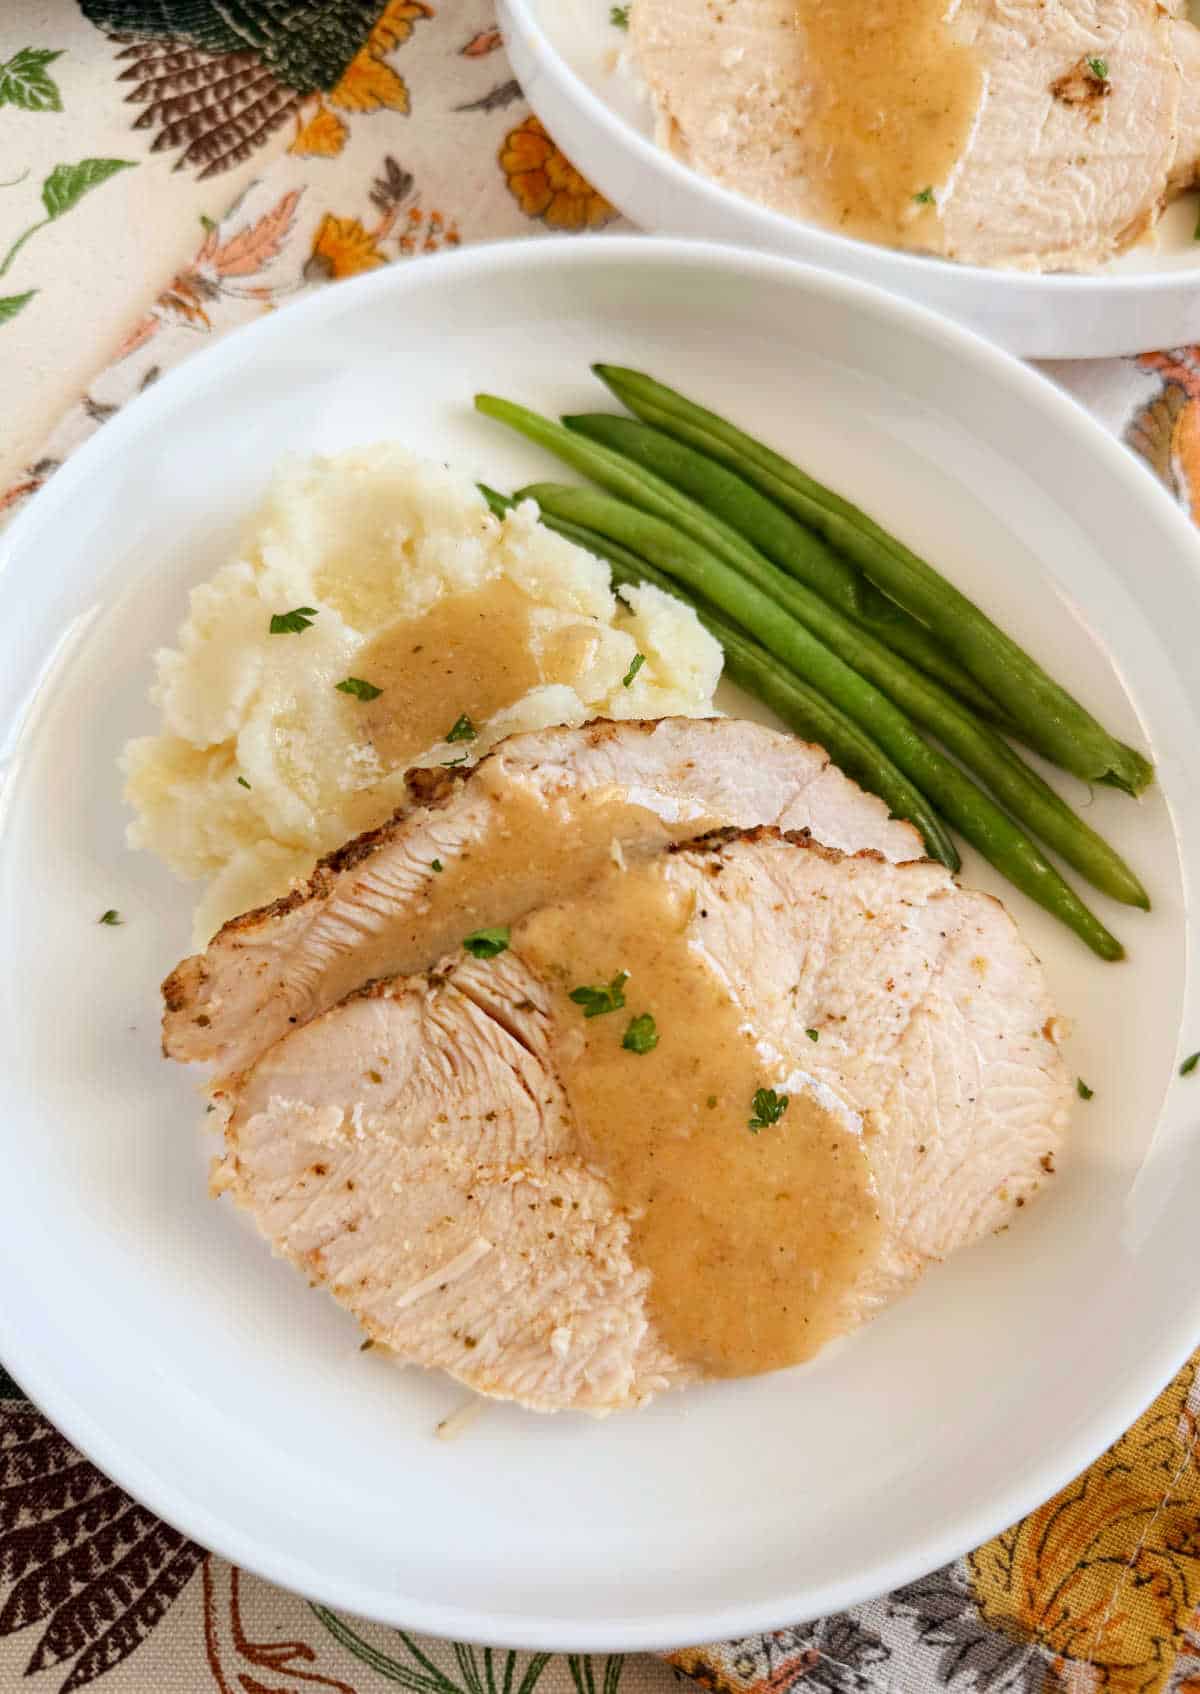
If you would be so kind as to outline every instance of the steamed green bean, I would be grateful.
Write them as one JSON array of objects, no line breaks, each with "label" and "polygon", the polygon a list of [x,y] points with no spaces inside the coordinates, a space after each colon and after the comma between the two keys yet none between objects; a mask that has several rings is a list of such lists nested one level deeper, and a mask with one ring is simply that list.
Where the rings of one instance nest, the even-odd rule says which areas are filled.
[{"label": "steamed green bean", "polygon": [[1106,782],[1136,795],[1153,780],[1153,767],[1144,756],[1109,734],[1098,721],[977,606],[934,569],[853,505],[732,424],[642,373],[601,363],[593,368],[602,381],[637,417],[693,446],[740,475],[812,528],[862,569],[878,587],[941,637],[950,651],[1009,713],[1031,746],[1085,781]]}]

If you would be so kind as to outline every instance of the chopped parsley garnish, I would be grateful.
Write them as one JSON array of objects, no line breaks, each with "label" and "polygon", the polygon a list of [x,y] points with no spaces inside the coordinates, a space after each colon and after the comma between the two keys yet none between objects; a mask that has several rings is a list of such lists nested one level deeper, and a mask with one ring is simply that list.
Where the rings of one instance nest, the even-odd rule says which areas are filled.
[{"label": "chopped parsley garnish", "polygon": [[1078,1095],[1083,1101],[1090,1101],[1094,1096],[1094,1090],[1087,1085],[1081,1077],[1078,1077],[1076,1086]]},{"label": "chopped parsley garnish", "polygon": [[441,763],[441,768],[453,768],[468,762],[468,755],[464,754]]},{"label": "chopped parsley garnish", "polygon": [[622,1041],[622,1048],[639,1055],[645,1055],[657,1046],[659,1039],[654,1018],[651,1014],[643,1013],[632,1019],[625,1032]]},{"label": "chopped parsley garnish", "polygon": [[625,30],[629,29],[629,18],[630,6],[626,5],[614,5],[610,7],[610,23],[615,27]]},{"label": "chopped parsley garnish", "polygon": [[1096,79],[1103,82],[1108,80],[1108,64],[1105,58],[1094,57],[1087,60],[1088,68]]},{"label": "chopped parsley garnish", "polygon": [[447,743],[467,742],[477,739],[478,732],[469,716],[461,714],[445,737]]},{"label": "chopped parsley garnish", "polygon": [[354,677],[347,677],[335,685],[338,691],[351,695],[366,703],[379,697],[382,692],[380,688],[362,679]]},{"label": "chopped parsley garnish", "polygon": [[1179,1074],[1182,1076],[1188,1076],[1192,1074],[1200,1063],[1200,1051],[1191,1055],[1181,1063]]},{"label": "chopped parsley garnish", "polygon": [[706,1102],[707,1109],[714,1109],[718,1103],[718,1097],[715,1095],[709,1095]]},{"label": "chopped parsley garnish", "polygon": [[237,779],[237,783],[244,788],[249,790],[251,787],[250,783],[242,775],[238,775]]},{"label": "chopped parsley garnish", "polygon": [[914,194],[913,199],[915,203],[922,205],[934,203],[934,191],[932,186],[928,186],[918,193]]},{"label": "chopped parsley garnish", "polygon": [[308,629],[318,614],[318,610],[310,607],[300,607],[285,613],[272,615],[270,619],[269,632],[272,634],[301,633]]},{"label": "chopped parsley garnish", "polygon": [[583,1008],[585,1018],[589,1019],[624,1008],[626,1004],[623,991],[628,978],[628,972],[619,972],[606,987],[579,986],[570,992],[569,999]]},{"label": "chopped parsley garnish", "polygon": [[814,1028],[807,1028],[805,1032],[808,1038],[813,1042],[818,1042],[820,1038],[819,1031]]},{"label": "chopped parsley garnish", "polygon": [[499,926],[479,930],[465,937],[462,944],[465,950],[474,957],[480,959],[493,959],[508,949],[510,941],[510,930],[508,926]]},{"label": "chopped parsley garnish", "polygon": [[646,662],[645,655],[639,651],[634,657],[627,671],[622,680],[622,686],[626,688],[630,687],[637,674]]},{"label": "chopped parsley garnish", "polygon": [[434,873],[441,874],[444,868],[440,859],[435,858],[431,863],[431,868]]},{"label": "chopped parsley garnish", "polygon": [[752,1104],[753,1114],[749,1120],[748,1126],[752,1133],[773,1125],[780,1120],[788,1108],[789,1096],[777,1094],[774,1090],[759,1088],[754,1094]]},{"label": "chopped parsley garnish", "polygon": [[123,921],[119,912],[115,909],[108,909],[99,917],[98,922],[103,925],[110,926],[119,926]]}]

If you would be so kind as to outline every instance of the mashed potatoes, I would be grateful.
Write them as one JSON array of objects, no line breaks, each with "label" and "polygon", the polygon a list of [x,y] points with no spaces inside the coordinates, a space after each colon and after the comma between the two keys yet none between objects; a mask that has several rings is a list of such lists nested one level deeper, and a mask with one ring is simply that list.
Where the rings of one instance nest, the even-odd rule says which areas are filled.
[{"label": "mashed potatoes", "polygon": [[[403,769],[478,756],[505,735],[554,723],[708,712],[721,667],[721,650],[687,608],[650,586],[611,593],[607,566],[541,527],[530,503],[498,521],[468,478],[386,444],[289,466],[281,471],[234,560],[194,591],[177,647],[159,652],[152,698],[163,714],[161,734],[129,743],[124,760],[128,798],[138,814],[129,831],[130,844],[157,852],[180,876],[208,881],[195,918],[199,944],[230,916],[278,896],[322,854],[387,817],[404,798]],[[271,634],[271,618],[306,608],[306,627]],[[370,684],[367,690],[338,689],[349,678]]]}]

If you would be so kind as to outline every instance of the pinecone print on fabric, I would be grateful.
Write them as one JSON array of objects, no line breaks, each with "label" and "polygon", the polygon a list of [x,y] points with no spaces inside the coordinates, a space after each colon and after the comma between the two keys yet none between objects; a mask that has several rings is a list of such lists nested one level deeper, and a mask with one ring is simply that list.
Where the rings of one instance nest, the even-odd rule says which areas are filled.
[{"label": "pinecone print on fabric", "polygon": [[0,1407],[0,1638],[33,1629],[28,1676],[58,1665],[66,1670],[59,1694],[83,1688],[128,1657],[150,1634],[208,1555],[140,1506],[78,1454],[37,1412],[22,1403]]},{"label": "pinecone print on fabric", "polygon": [[387,8],[384,0],[79,0],[84,15],[123,46],[118,59],[127,62],[120,76],[134,85],[127,100],[144,108],[134,128],[155,128],[154,151],[181,149],[176,168],[196,168],[202,180],[242,162],[312,95],[335,88]]}]

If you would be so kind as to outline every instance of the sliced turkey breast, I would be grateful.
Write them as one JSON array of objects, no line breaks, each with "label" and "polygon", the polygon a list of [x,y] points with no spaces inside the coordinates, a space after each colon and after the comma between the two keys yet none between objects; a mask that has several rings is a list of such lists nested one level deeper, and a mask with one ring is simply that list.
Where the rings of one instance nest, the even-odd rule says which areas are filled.
[{"label": "sliced turkey breast", "polygon": [[770,1369],[804,1358],[908,1288],[927,1265],[1003,1226],[1053,1171],[1071,1102],[1056,1020],[1039,965],[998,901],[960,888],[940,865],[832,852],[801,836],[722,834],[598,873],[585,889],[527,914],[495,958],[455,951],[428,974],[374,983],[282,1038],[216,1096],[225,1114],[225,1150],[216,1181],[246,1207],[272,1246],[348,1307],[371,1338],[407,1361],[442,1369],[477,1391],[541,1410],[626,1408],[684,1381]]},{"label": "sliced turkey breast", "polygon": [[973,264],[1051,270],[1092,268],[1124,250],[1153,224],[1168,193],[1193,181],[1200,147],[1191,83],[1200,33],[1157,0],[960,0],[889,10],[848,11],[835,0],[637,0],[631,11],[631,42],[637,64],[656,102],[664,144],[715,180],[792,216],[825,222],[851,233]]},{"label": "sliced turkey breast", "polygon": [[479,923],[506,922],[563,891],[563,876],[582,879],[617,853],[640,854],[721,826],[808,829],[833,848],[874,848],[894,859],[915,858],[924,850],[916,832],[832,766],[824,750],[754,724],[732,720],[663,719],[650,722],[605,723],[519,735],[501,744],[470,772],[411,772],[412,807],[322,862],[307,885],[279,902],[226,923],[203,954],[186,959],[165,981],[164,1052],[176,1059],[214,1061],[222,1071],[237,1071],[282,1034],[373,978],[423,970]]},{"label": "sliced turkey breast", "polygon": [[1169,188],[1169,193],[1178,193],[1195,186],[1200,172],[1200,30],[1185,19],[1171,27],[1171,42],[1180,77],[1180,101],[1176,124],[1178,137]]}]

